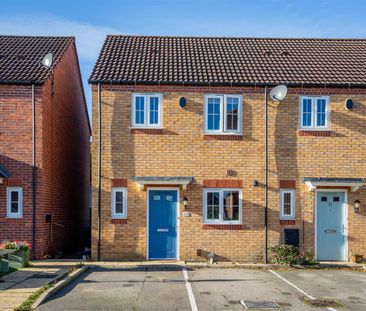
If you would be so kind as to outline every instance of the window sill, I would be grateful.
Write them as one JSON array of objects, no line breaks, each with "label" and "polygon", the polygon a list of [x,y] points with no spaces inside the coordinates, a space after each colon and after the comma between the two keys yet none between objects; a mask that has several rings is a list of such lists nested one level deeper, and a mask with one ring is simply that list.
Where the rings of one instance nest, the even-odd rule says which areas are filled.
[{"label": "window sill", "polygon": [[294,219],[281,219],[280,221],[280,225],[294,225],[296,224],[296,220]]},{"label": "window sill", "polygon": [[121,218],[112,218],[111,220],[111,224],[127,224],[127,218],[119,219]]},{"label": "window sill", "polygon": [[144,134],[155,135],[159,135],[163,134],[163,128],[131,128],[131,134]]},{"label": "window sill", "polygon": [[205,230],[242,230],[243,228],[242,224],[203,224],[202,228]]},{"label": "window sill", "polygon": [[243,140],[243,135],[241,134],[213,134],[205,133],[203,137],[205,141],[206,140],[235,140],[235,141],[239,140]]},{"label": "window sill", "polygon": [[321,130],[313,130],[305,129],[302,129],[298,130],[298,135],[301,136],[309,136],[322,137],[331,136],[331,131],[327,129]]}]

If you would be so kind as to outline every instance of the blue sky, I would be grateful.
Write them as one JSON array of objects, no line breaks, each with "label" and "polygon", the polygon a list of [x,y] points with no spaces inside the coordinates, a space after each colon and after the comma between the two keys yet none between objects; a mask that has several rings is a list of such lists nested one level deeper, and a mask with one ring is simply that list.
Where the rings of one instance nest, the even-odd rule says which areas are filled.
[{"label": "blue sky", "polygon": [[359,38],[366,37],[366,1],[358,0],[221,0],[150,0],[132,1],[128,0],[112,1],[90,0],[86,1],[76,0],[14,0],[10,1],[2,1],[0,13],[0,34],[35,35],[74,35],[76,39],[89,113],[91,104],[90,88],[87,81],[106,34],[182,35],[207,36],[286,37],[327,37],[331,38],[340,37],[345,38],[352,37]]}]

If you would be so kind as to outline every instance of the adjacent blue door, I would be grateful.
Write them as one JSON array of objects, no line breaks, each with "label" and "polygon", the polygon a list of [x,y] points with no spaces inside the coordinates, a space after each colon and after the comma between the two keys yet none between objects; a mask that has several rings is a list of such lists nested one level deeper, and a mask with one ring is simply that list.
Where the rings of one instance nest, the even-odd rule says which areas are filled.
[{"label": "adjacent blue door", "polygon": [[150,190],[149,193],[149,251],[149,259],[177,259],[177,191],[173,190]]},{"label": "adjacent blue door", "polygon": [[346,246],[345,219],[345,192],[327,192],[317,192],[317,260],[343,261],[346,260]]}]

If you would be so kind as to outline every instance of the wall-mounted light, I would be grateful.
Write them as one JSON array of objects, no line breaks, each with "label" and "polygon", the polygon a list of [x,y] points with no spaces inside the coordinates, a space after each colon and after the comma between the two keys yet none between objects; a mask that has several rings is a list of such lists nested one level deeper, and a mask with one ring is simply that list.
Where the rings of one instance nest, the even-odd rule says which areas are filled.
[{"label": "wall-mounted light", "polygon": [[253,182],[253,187],[257,187],[259,183],[257,182],[259,181],[255,180]]},{"label": "wall-mounted light", "polygon": [[357,214],[360,210],[361,204],[360,200],[356,199],[354,202],[353,206],[355,214],[356,212]]},{"label": "wall-mounted light", "polygon": [[187,209],[188,201],[187,197],[184,197],[182,201],[184,207],[184,211],[188,210]]},{"label": "wall-mounted light", "polygon": [[2,184],[4,180],[4,178],[0,177],[0,184]]},{"label": "wall-mounted light", "polygon": [[183,108],[186,106],[186,98],[184,97],[180,97],[179,100],[179,105],[182,109]]}]

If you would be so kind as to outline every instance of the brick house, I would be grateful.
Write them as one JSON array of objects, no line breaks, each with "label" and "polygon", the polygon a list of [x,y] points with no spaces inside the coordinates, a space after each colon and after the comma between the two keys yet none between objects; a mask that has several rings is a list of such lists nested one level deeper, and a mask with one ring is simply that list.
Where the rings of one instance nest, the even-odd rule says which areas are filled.
[{"label": "brick house", "polygon": [[[83,235],[89,224],[89,151],[90,129],[74,37],[48,37],[0,36],[0,193],[0,241],[7,239],[26,240],[31,244],[33,258],[40,259],[47,255],[54,255],[60,251],[68,252],[83,246]],[[52,67],[48,69],[40,63],[47,53],[52,53],[53,57]]]},{"label": "brick house", "polygon": [[[366,68],[361,65],[366,59],[366,40],[160,37],[108,35],[89,81],[92,86],[93,111],[92,174],[93,201],[92,210],[92,257],[103,260],[154,259],[206,260],[212,252],[220,260],[256,262],[263,260],[266,247],[281,243],[297,244],[302,251],[314,251],[317,259],[347,261],[351,250],[366,255],[366,195],[365,178],[366,114]],[[265,92],[280,84],[285,84],[288,89],[287,97],[279,102],[268,99],[268,224],[265,229]]]}]

